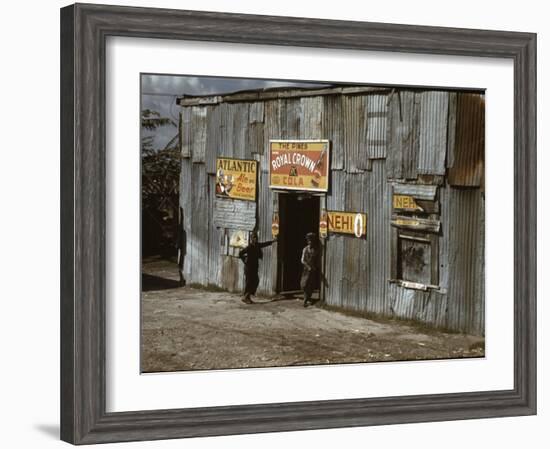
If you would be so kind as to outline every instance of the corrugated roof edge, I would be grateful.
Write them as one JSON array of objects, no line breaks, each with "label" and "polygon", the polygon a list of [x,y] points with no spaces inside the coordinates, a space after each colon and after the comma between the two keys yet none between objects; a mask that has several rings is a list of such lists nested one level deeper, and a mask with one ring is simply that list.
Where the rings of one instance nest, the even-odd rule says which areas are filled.
[{"label": "corrugated roof edge", "polygon": [[341,86],[309,88],[299,87],[279,87],[240,91],[224,95],[217,94],[211,95],[183,95],[177,98],[176,103],[183,107],[212,105],[222,103],[264,101],[276,99],[328,95],[350,95],[366,93],[387,93],[397,89],[402,90],[424,90],[447,91],[458,91],[484,93],[484,89],[456,88],[446,88],[415,86],[365,86],[339,85]]},{"label": "corrugated roof edge", "polygon": [[365,93],[384,92],[390,92],[393,88],[385,87],[361,86],[339,86],[341,87],[303,88],[299,87],[287,88],[289,87],[279,88],[262,89],[242,91],[224,95],[195,96],[185,95],[177,98],[177,104],[183,107],[188,106],[192,106],[211,105],[226,102],[233,102],[260,101],[276,99],[314,96],[329,95],[349,95]]}]

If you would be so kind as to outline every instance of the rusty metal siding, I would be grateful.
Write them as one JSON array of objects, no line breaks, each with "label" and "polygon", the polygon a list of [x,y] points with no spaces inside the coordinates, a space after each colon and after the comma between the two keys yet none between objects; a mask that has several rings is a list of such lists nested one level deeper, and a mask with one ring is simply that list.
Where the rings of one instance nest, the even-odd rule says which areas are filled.
[{"label": "rusty metal siding", "polygon": [[193,163],[201,163],[205,162],[206,139],[207,109],[204,107],[191,107],[191,118],[190,131],[192,132],[191,151],[191,155]]},{"label": "rusty metal siding", "polygon": [[250,158],[251,156],[250,151],[246,149],[248,124],[249,118],[249,107],[248,103],[237,103],[232,105],[233,111],[232,118],[233,122],[232,129],[233,127],[232,153],[233,157],[240,159]]},{"label": "rusty metal siding", "polygon": [[216,159],[220,150],[221,144],[221,113],[220,108],[213,106],[207,106],[207,113],[206,138],[205,159],[206,169],[208,174],[216,174]]},{"label": "rusty metal siding", "polygon": [[255,102],[249,104],[249,122],[250,124],[259,123],[263,123],[264,121],[264,102]]},{"label": "rusty metal siding", "polygon": [[[342,287],[343,306],[348,309],[355,310],[366,310],[367,280],[367,246],[368,244],[366,239],[359,239],[354,236],[347,235],[343,236],[344,254],[344,259],[339,263],[343,264]],[[363,174],[347,174],[345,181],[345,203],[340,206],[340,210],[356,212],[366,212],[367,207],[365,198],[366,194],[365,189],[367,175]]]},{"label": "rusty metal siding", "polygon": [[388,314],[389,308],[386,297],[387,284],[390,277],[390,236],[391,228],[390,224],[391,210],[391,188],[386,179],[386,164],[384,160],[374,160],[372,171],[367,174],[365,184],[367,220],[367,264],[366,268],[367,288],[367,296],[365,311],[381,314]]},{"label": "rusty metal siding", "polygon": [[449,109],[449,92],[422,92],[420,100],[420,121],[419,128],[420,132],[419,139],[418,166],[418,174],[439,175],[445,175],[445,158],[447,147],[447,129]]},{"label": "rusty metal siding", "polygon": [[322,129],[323,117],[323,98],[318,96],[316,97],[305,97],[301,99],[301,108],[302,116],[300,122],[300,137],[303,139],[323,139]]},{"label": "rusty metal siding", "polygon": [[214,219],[214,207],[212,207],[214,196],[215,175],[208,175],[207,177],[209,198],[208,217],[208,239],[209,243],[208,250],[208,285],[219,285],[220,283],[221,254],[223,237],[223,230],[220,229],[213,225]]},{"label": "rusty metal siding", "polygon": [[354,310],[384,314],[389,312],[389,305],[386,299],[386,286],[390,269],[390,189],[386,180],[385,160],[374,160],[371,172],[348,174],[342,171],[332,171],[332,192],[327,198],[327,209],[332,210],[343,210],[367,212],[367,239],[358,239],[354,237],[330,234],[326,246],[326,259],[328,287],[326,293],[326,300],[329,305]]},{"label": "rusty metal siding", "polygon": [[342,151],[343,149],[344,169],[349,173],[360,173],[365,170],[359,167],[366,166],[364,165],[367,160],[366,141],[367,128],[366,113],[366,99],[361,96],[344,96],[342,99],[342,109],[341,126],[344,134]]},{"label": "rusty metal siding", "polygon": [[343,97],[338,95],[329,96],[331,95],[323,97],[324,108],[322,132],[325,137],[331,139],[331,160],[330,167],[334,170],[340,170],[344,168],[344,145],[345,133],[342,125],[343,103]]},{"label": "rusty metal siding", "polygon": [[222,265],[221,276],[221,286],[222,288],[231,292],[238,292],[242,291],[243,280],[244,273],[242,267],[241,268],[242,263],[240,259],[232,256],[222,256],[221,267]]},{"label": "rusty metal siding", "polygon": [[411,91],[396,91],[388,96],[387,141],[387,150],[386,155],[388,178],[393,179],[417,179],[417,166],[419,147],[420,96],[416,93]]},{"label": "rusty metal siding", "polygon": [[180,138],[180,149],[182,158],[191,158],[191,147],[193,139],[191,123],[191,108],[183,108],[180,114],[180,122],[179,126]]},{"label": "rusty metal siding", "polygon": [[245,150],[245,156],[247,159],[254,158],[254,155],[258,154],[262,154],[265,152],[264,145],[264,103],[250,103],[249,108],[248,127],[246,131],[247,135],[247,140]]},{"label": "rusty metal siding", "polygon": [[456,131],[454,141],[454,146],[450,148],[453,163],[449,167],[449,183],[454,186],[473,187],[479,187],[483,184],[484,168],[485,128],[485,105],[484,96],[480,94],[464,93],[457,94],[456,116]]},{"label": "rusty metal siding", "polygon": [[179,204],[183,211],[183,233],[184,231],[186,245],[183,251],[185,255],[183,271],[184,270],[184,278],[188,280],[191,278],[191,265],[190,240],[192,233],[192,218],[193,214],[192,203],[192,192],[190,186],[192,182],[192,162],[188,159],[183,159],[181,163],[180,182],[179,190],[180,194],[179,200]]},{"label": "rusty metal siding", "polygon": [[[272,240],[271,228],[273,208],[273,194],[269,186],[269,176],[262,172],[258,183],[259,187],[258,208],[258,233],[259,241],[265,241]],[[258,293],[266,295],[272,294],[277,286],[273,284],[273,264],[276,265],[277,243],[263,249],[263,258],[259,266],[260,283],[258,287]]]},{"label": "rusty metal siding", "polygon": [[[326,267],[329,267],[325,273],[326,279],[326,302],[330,305],[338,307],[342,307],[344,298],[342,288],[343,268],[345,236],[338,234],[329,234],[326,244]],[[327,196],[326,203],[327,210],[341,210],[343,204],[345,204],[346,186],[346,174],[341,170],[331,172],[332,182],[331,194]]]},{"label": "rusty metal siding", "polygon": [[484,311],[485,307],[483,291],[484,275],[484,198],[480,189],[458,189],[450,187],[448,195],[449,201],[448,214],[448,258],[449,262],[448,297],[448,319],[447,324],[449,328],[465,332],[479,334],[484,332]]},{"label": "rusty metal siding", "polygon": [[405,288],[395,283],[390,283],[388,290],[391,311],[394,317],[402,319],[414,320],[436,327],[445,327],[446,317],[445,315],[446,305],[448,301],[447,296],[435,290],[424,291]]},{"label": "rusty metal siding", "polygon": [[185,261],[190,263],[190,282],[206,285],[208,281],[208,251],[209,242],[208,215],[209,201],[207,176],[204,164],[192,164],[191,171],[191,176],[192,182],[186,184],[190,187],[191,193],[191,230],[187,234],[188,257]]},{"label": "rusty metal siding", "polygon": [[380,159],[386,157],[387,131],[387,116],[388,114],[387,95],[373,95],[366,96],[366,115],[367,123],[366,146],[366,154],[369,159]]},{"label": "rusty metal siding", "polygon": [[264,109],[264,126],[263,131],[264,141],[263,146],[264,150],[261,154],[260,162],[261,172],[268,172],[269,170],[270,157],[269,152],[269,141],[271,140],[280,139],[281,131],[280,133],[279,118],[279,100],[271,100],[265,102]]},{"label": "rusty metal siding", "polygon": [[302,104],[300,98],[292,98],[288,99],[279,99],[279,131],[281,134],[280,139],[300,139],[300,125],[302,113]]},{"label": "rusty metal siding", "polygon": [[233,116],[236,114],[232,104],[222,103],[217,106],[220,111],[220,147],[218,151],[218,156],[235,157],[234,150],[234,121]]},{"label": "rusty metal siding", "polygon": [[421,200],[434,201],[437,193],[437,186],[432,185],[410,184],[403,184],[395,183],[393,186],[393,192],[398,195],[409,195]]},{"label": "rusty metal siding", "polygon": [[457,98],[458,94],[455,92],[449,92],[449,106],[448,127],[447,146],[446,163],[446,167],[449,168],[454,165],[454,152],[456,137],[457,104]]},{"label": "rusty metal siding", "polygon": [[439,282],[440,290],[448,295],[449,277],[449,265],[451,261],[449,259],[449,230],[451,225],[450,221],[449,186],[447,185],[439,188],[439,197],[441,209],[440,218],[441,216],[441,233],[439,245]]}]

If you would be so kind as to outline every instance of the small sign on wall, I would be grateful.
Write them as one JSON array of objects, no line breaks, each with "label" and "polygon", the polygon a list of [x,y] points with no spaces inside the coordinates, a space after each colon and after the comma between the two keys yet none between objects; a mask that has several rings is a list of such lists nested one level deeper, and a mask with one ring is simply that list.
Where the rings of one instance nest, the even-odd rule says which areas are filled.
[{"label": "small sign on wall", "polygon": [[393,194],[393,207],[395,210],[410,211],[418,211],[422,212],[424,210],[417,203],[413,197],[408,195],[401,195]]},{"label": "small sign on wall", "polygon": [[351,234],[358,238],[362,238],[366,237],[367,225],[367,215],[363,213],[332,211],[327,211],[328,232],[335,233]]},{"label": "small sign on wall", "polygon": [[327,211],[323,210],[321,215],[319,227],[319,234],[322,239],[326,238],[328,234],[328,218]]},{"label": "small sign on wall", "polygon": [[277,212],[275,212],[273,214],[272,221],[272,225],[271,227],[272,231],[272,235],[275,239],[278,236],[279,232],[279,216]]},{"label": "small sign on wall", "polygon": [[249,232],[244,230],[234,230],[236,231],[232,231],[230,235],[229,246],[235,248],[245,248],[248,244],[248,242]]}]

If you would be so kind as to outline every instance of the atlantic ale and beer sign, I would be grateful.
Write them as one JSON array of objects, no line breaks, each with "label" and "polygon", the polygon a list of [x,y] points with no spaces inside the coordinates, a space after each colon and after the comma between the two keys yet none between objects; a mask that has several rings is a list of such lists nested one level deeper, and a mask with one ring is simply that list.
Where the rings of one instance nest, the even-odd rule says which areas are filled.
[{"label": "atlantic ale and beer sign", "polygon": [[330,157],[328,140],[270,140],[270,187],[277,189],[310,191],[327,192],[329,179],[329,165]]},{"label": "atlantic ale and beer sign", "polygon": [[254,201],[256,200],[257,170],[257,161],[228,158],[217,158],[216,163],[216,182],[215,191],[217,196],[235,199]]}]

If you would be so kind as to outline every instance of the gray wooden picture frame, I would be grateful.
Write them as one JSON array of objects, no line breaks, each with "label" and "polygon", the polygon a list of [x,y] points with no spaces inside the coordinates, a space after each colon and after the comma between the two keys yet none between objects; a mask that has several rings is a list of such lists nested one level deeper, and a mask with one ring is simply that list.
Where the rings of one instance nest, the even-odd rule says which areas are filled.
[{"label": "gray wooden picture frame", "polygon": [[[358,426],[526,415],[536,414],[536,35],[529,33],[461,29],[265,16],[77,4],[61,9],[61,439],[76,444],[83,444]],[[120,36],[326,48],[510,58],[514,64],[514,386],[512,390],[339,400],[110,413],[106,411],[105,333],[106,268],[105,255],[106,214],[105,95],[105,48],[107,36]]]}]

